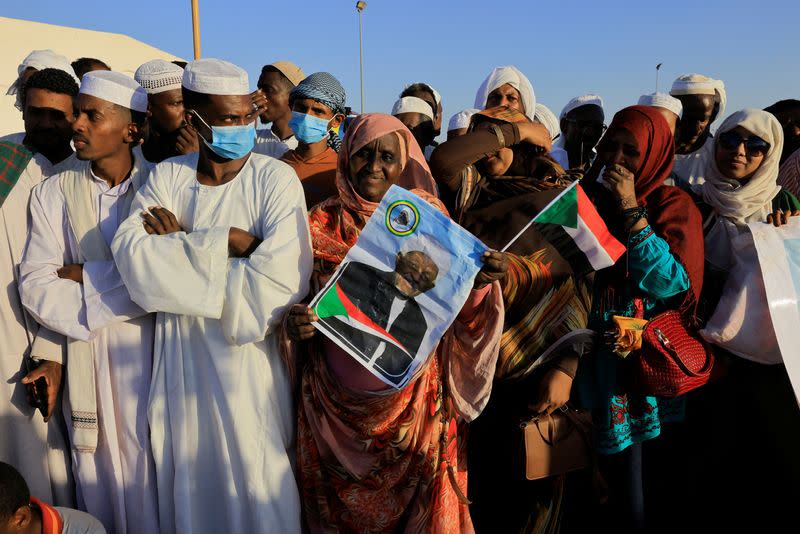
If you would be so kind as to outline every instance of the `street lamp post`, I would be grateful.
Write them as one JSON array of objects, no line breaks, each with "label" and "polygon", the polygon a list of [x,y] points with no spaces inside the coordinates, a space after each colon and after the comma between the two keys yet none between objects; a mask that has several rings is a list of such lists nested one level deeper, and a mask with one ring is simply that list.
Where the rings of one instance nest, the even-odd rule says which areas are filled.
[{"label": "street lamp post", "polygon": [[364,114],[364,79],[363,56],[363,41],[362,18],[362,13],[368,3],[364,1],[357,1],[356,8],[358,12],[359,24],[359,40],[360,62],[360,89],[361,109],[361,113]]}]

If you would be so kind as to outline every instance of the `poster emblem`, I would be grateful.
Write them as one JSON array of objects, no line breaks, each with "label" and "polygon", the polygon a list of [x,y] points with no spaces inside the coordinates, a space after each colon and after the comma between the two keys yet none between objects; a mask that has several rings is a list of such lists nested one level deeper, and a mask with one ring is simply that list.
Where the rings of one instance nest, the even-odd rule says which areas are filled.
[{"label": "poster emblem", "polygon": [[416,229],[419,223],[420,216],[417,207],[408,200],[399,200],[388,206],[386,214],[386,225],[390,232],[395,235],[400,237],[411,235]]}]

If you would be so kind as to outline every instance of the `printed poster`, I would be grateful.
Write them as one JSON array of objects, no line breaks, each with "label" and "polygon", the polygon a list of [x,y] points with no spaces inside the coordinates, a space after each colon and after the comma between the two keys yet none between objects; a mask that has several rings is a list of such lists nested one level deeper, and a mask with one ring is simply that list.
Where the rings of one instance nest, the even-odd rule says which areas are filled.
[{"label": "printed poster", "polygon": [[398,390],[406,385],[418,367],[425,361],[454,320],[468,297],[475,278],[482,265],[480,257],[489,249],[475,237],[418,196],[398,186],[392,186],[364,228],[357,241],[327,284],[310,303],[319,319],[314,326],[384,382]]}]

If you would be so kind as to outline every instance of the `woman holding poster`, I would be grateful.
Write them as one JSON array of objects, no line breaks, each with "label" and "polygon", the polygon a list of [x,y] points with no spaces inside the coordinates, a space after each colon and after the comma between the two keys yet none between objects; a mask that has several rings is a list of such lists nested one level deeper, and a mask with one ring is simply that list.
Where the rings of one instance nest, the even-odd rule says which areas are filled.
[{"label": "woman holding poster", "polygon": [[[499,282],[506,270],[505,254],[489,252],[463,310],[433,352],[403,389],[392,389],[328,338],[315,333],[313,312],[307,306],[294,306],[286,319],[286,329],[296,348],[291,364],[300,376],[297,469],[306,522],[311,532],[345,531],[374,532],[473,532],[466,500],[466,466],[463,443],[459,440],[461,423],[476,418],[488,400],[497,359],[504,314]],[[312,285],[314,293],[323,287],[356,242],[360,233],[392,183],[402,186],[445,212],[436,195],[436,186],[421,151],[410,132],[395,117],[369,113],[354,120],[340,150],[336,183],[339,194],[314,207],[309,214],[315,263]],[[427,273],[424,260],[405,254],[397,271]],[[405,280],[414,285],[421,279],[411,273]]]}]

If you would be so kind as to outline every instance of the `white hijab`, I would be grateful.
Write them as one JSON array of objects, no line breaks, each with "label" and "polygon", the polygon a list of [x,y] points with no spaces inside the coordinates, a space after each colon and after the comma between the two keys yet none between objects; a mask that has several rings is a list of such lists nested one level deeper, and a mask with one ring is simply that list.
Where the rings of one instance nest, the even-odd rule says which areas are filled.
[{"label": "white hijab", "polygon": [[477,92],[474,107],[481,110],[485,109],[489,94],[502,85],[508,84],[520,93],[525,115],[531,120],[534,120],[536,109],[536,101],[533,88],[527,77],[523,74],[515,66],[501,66],[494,69],[483,82]]},{"label": "white hijab", "polygon": [[[720,269],[728,269],[731,265],[731,243],[741,234],[746,232],[746,223],[765,220],[772,211],[772,201],[782,189],[777,184],[780,156],[783,145],[783,131],[776,118],[770,113],[755,109],[744,109],[731,115],[721,124],[713,143],[708,143],[703,149],[706,155],[693,161],[692,174],[705,180],[696,190],[707,204],[713,208],[717,216],[709,221],[713,225],[705,232],[706,258],[710,264]],[[762,138],[770,144],[770,148],[753,177],[743,186],[723,175],[717,167],[714,152],[719,142],[719,135],[733,129],[740,125],[752,134]]]},{"label": "white hijab", "polygon": [[[755,221],[764,220],[771,211],[771,203],[780,191],[777,181],[780,157],[783,145],[783,132],[780,124],[772,114],[758,109],[744,109],[733,114],[724,121],[718,130],[713,147],[716,151],[720,135],[740,126],[769,143],[770,147],[760,166],[753,176],[745,185],[741,186],[735,181],[725,177],[719,170],[714,157],[702,158],[697,164],[705,164],[704,182],[700,191],[704,201],[712,207],[720,215],[740,225]],[[698,169],[698,175],[703,171]]]}]

